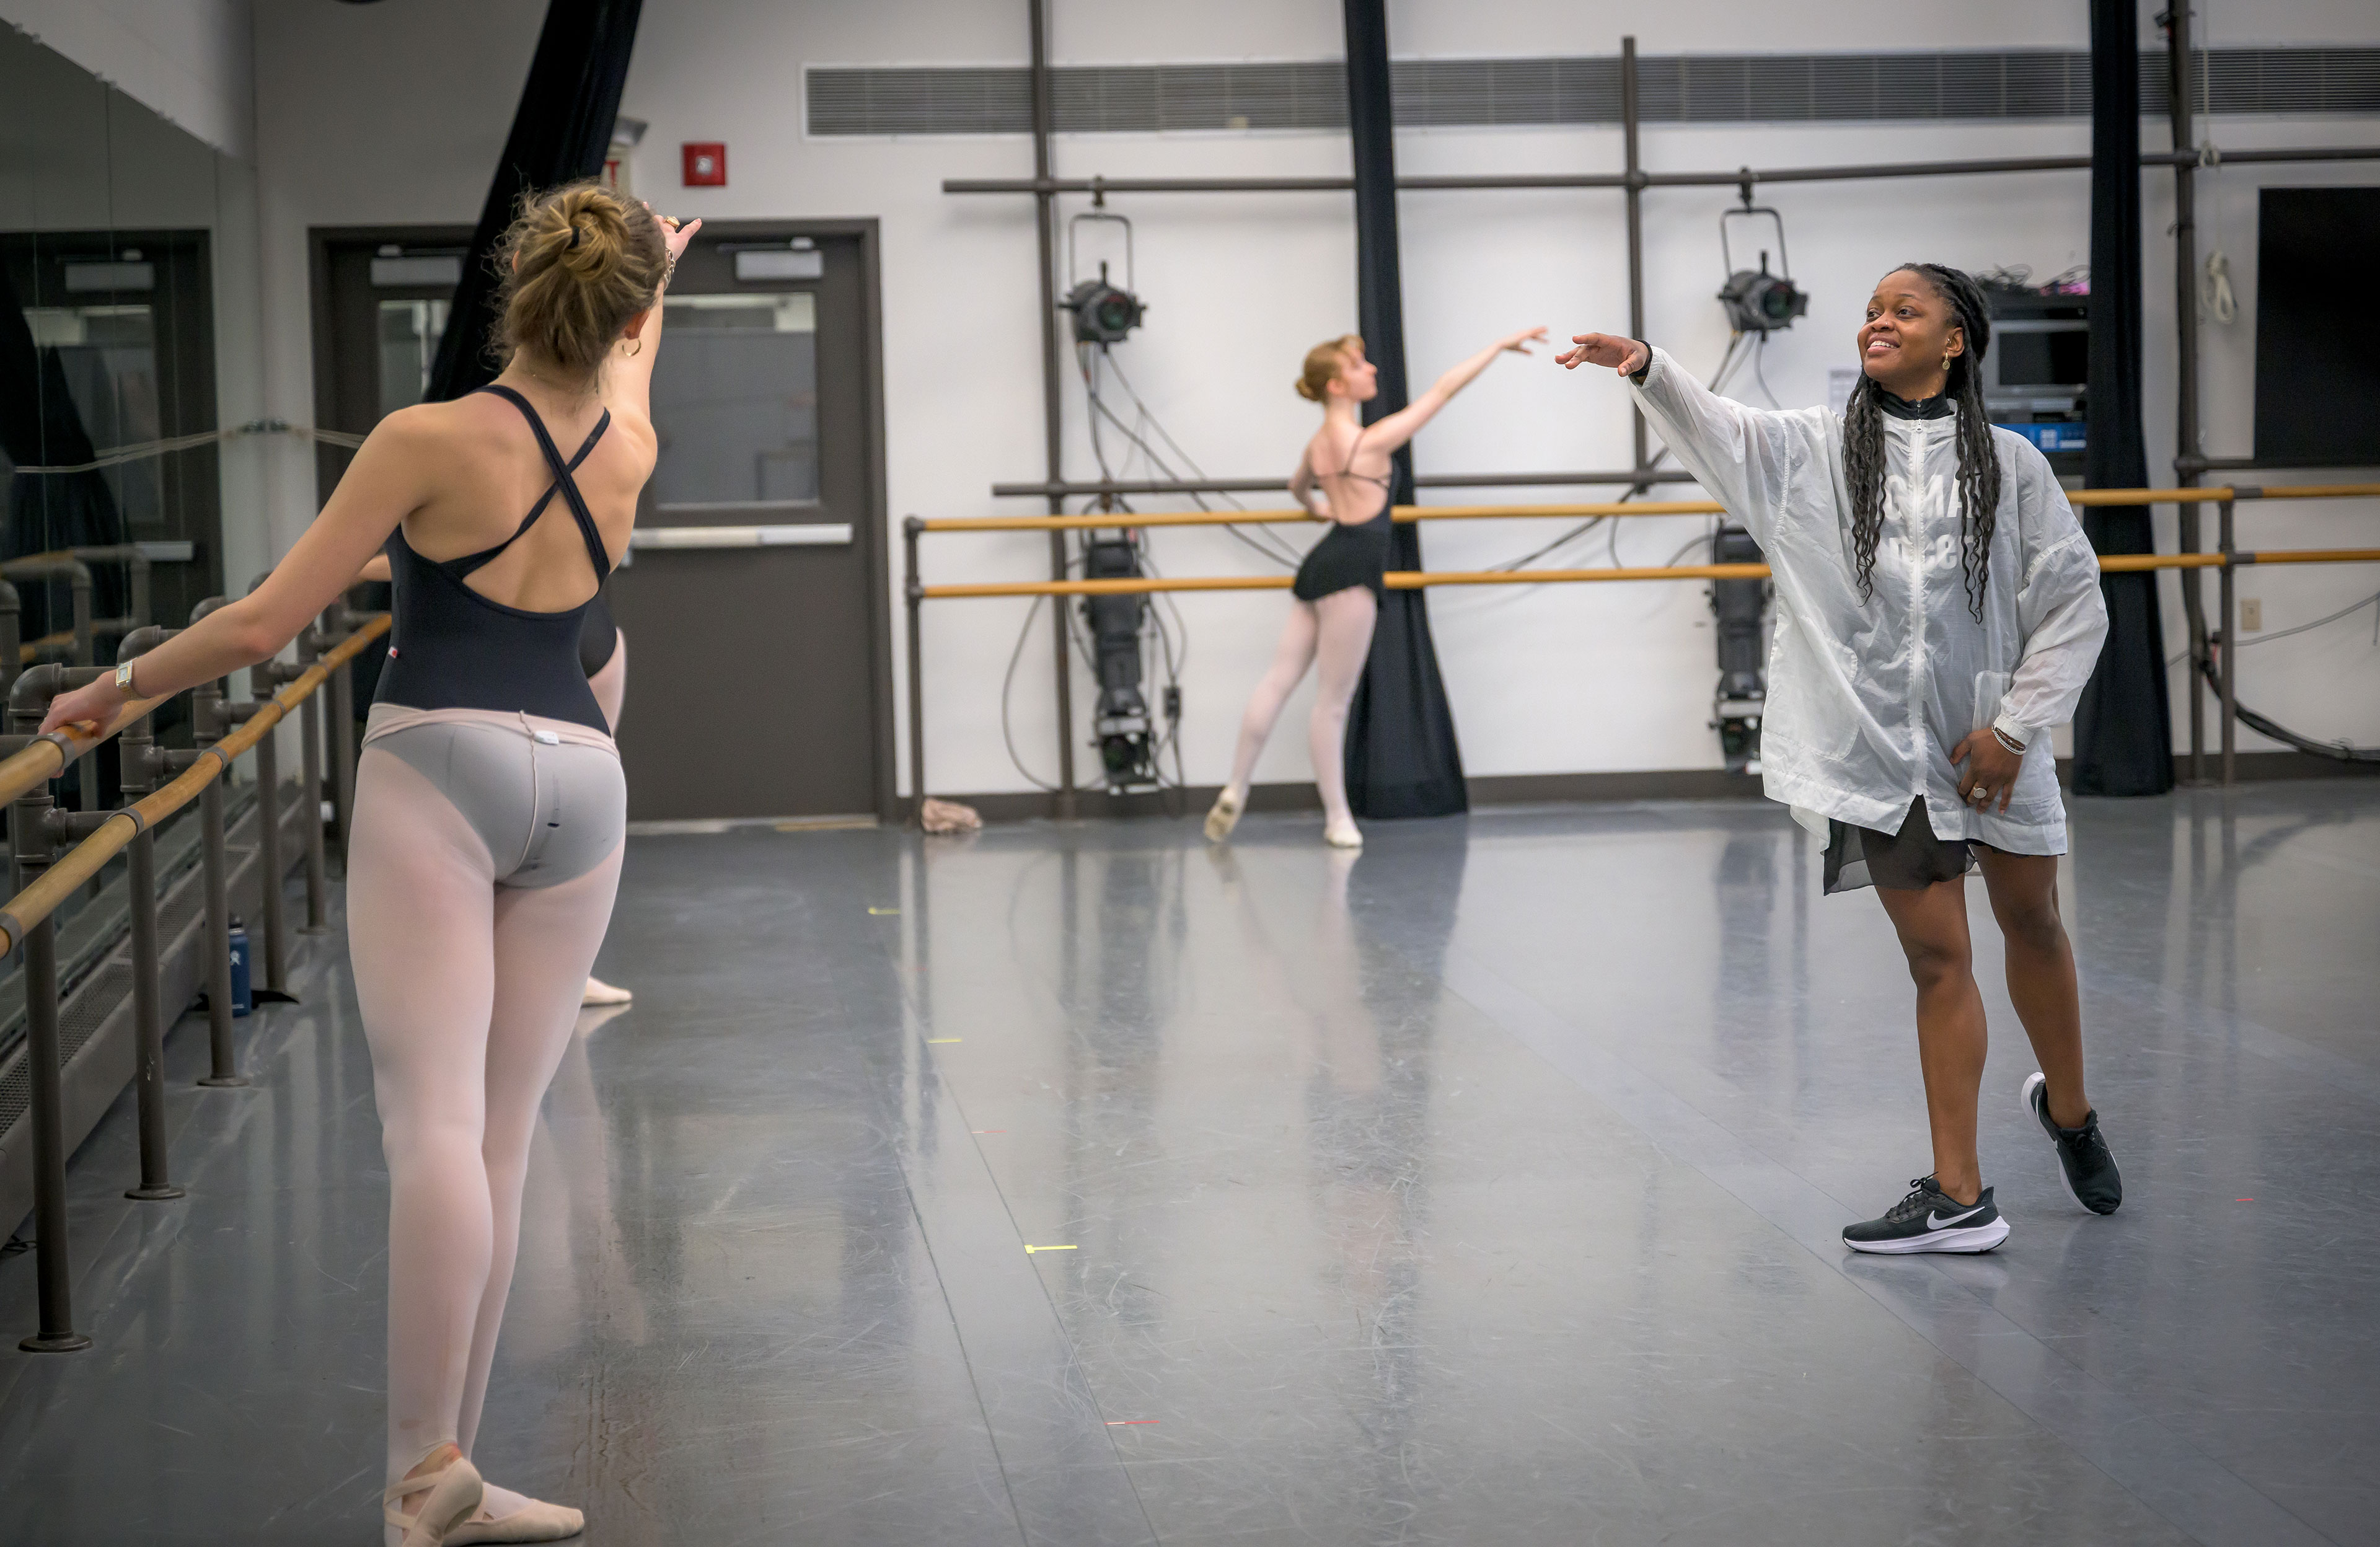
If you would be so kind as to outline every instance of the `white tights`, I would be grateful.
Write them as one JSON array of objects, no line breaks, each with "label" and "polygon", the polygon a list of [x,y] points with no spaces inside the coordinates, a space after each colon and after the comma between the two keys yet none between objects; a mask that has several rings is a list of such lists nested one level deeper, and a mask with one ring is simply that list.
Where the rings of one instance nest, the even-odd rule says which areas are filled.
[{"label": "white tights", "polygon": [[1344,784],[1344,735],[1350,704],[1366,662],[1377,618],[1377,602],[1368,588],[1358,586],[1330,593],[1312,603],[1294,601],[1272,664],[1257,687],[1245,712],[1229,790],[1244,803],[1257,760],[1285,704],[1311,664],[1318,665],[1317,693],[1308,724],[1309,747],[1328,831],[1340,832],[1354,827]]},{"label": "white tights", "polygon": [[[590,868],[549,886],[503,885],[515,868],[491,859],[491,842],[432,779],[388,746],[373,745],[359,758],[347,887],[351,959],[370,1047],[390,1180],[388,1479],[395,1481],[442,1441],[471,1453],[518,1242],[522,1186],[540,1103],[570,1037],[588,973],[610,918],[624,848],[615,839]],[[540,810],[528,825],[548,831],[547,815],[615,822],[616,761],[608,781],[565,765],[608,755],[569,746],[531,749],[563,772],[565,802]]]}]

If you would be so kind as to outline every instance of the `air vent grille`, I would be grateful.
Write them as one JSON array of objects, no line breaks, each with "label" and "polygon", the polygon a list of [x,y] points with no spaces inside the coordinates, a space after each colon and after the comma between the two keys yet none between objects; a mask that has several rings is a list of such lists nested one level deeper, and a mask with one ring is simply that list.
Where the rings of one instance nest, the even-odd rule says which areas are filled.
[{"label": "air vent grille", "polygon": [[[2090,104],[2089,55],[2080,51],[2014,50],[1858,54],[1646,55],[1639,58],[1643,119],[1651,123],[2059,120],[2087,116]],[[1054,127],[1062,133],[1135,133],[1248,129],[1342,131],[1346,126],[1343,67],[1337,61],[1062,67],[1052,72]],[[817,66],[806,70],[808,133],[818,137],[1025,134],[1032,127],[1029,73],[1020,67],[892,67]],[[1415,59],[1391,63],[1396,122],[1407,128],[1607,124],[1620,120],[1621,74],[1616,55],[1514,59]],[[2217,49],[2204,67],[2218,115],[2380,114],[2380,48]],[[2143,115],[2162,117],[2168,99],[2166,55],[2152,52],[2140,59]]]}]

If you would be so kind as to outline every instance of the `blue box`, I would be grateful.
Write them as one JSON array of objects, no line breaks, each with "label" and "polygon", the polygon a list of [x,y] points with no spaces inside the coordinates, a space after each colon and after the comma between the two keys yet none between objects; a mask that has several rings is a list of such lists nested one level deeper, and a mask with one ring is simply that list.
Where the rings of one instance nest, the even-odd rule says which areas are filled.
[{"label": "blue box", "polygon": [[1998,426],[2026,438],[2044,453],[2080,452],[2085,449],[2085,424],[2081,421],[2041,421],[2035,422],[2005,424]]}]

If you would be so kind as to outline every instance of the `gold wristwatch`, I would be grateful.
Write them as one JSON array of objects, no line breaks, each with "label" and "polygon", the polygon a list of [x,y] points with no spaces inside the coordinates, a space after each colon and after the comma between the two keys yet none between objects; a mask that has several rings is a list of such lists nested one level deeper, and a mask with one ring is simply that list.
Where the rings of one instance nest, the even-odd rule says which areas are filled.
[{"label": "gold wristwatch", "polygon": [[133,678],[134,662],[128,661],[121,664],[115,668],[114,682],[120,695],[127,700],[135,700],[138,696]]}]

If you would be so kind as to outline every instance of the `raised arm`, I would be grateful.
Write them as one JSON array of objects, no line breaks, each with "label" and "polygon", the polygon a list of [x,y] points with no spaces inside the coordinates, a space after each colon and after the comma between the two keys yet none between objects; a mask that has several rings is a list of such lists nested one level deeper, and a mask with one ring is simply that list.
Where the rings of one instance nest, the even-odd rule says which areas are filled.
[{"label": "raised arm", "polygon": [[[136,660],[133,697],[161,698],[273,657],[348,587],[402,519],[427,501],[431,490],[423,469],[435,464],[435,449],[424,432],[423,420],[442,410],[435,405],[392,413],[367,437],[322,511],[256,590],[227,603]],[[128,699],[110,676],[55,699],[42,726],[44,732],[78,720],[106,724]]]},{"label": "raised arm", "polygon": [[1760,410],[1714,395],[1663,351],[1627,336],[1589,334],[1573,336],[1573,347],[1556,358],[1568,370],[1588,363],[1611,368],[1630,380],[1646,417],[1668,446],[1704,488],[1766,546],[1784,500],[1791,441],[1811,433],[1816,410],[1782,413]]},{"label": "raised arm", "polygon": [[1527,356],[1529,343],[1545,341],[1548,331],[1541,325],[1511,334],[1446,372],[1440,378],[1404,408],[1382,417],[1364,429],[1364,448],[1390,454],[1407,443],[1452,396],[1488,368],[1500,354],[1507,351]]},{"label": "raised arm", "polygon": [[[651,375],[659,351],[665,318],[666,281],[640,323],[633,323],[624,337],[630,342],[615,345],[604,379],[604,400],[616,418],[629,418],[642,429],[650,424],[650,395]],[[699,218],[682,226],[674,217],[658,216],[666,238],[671,271],[702,224]]]}]

